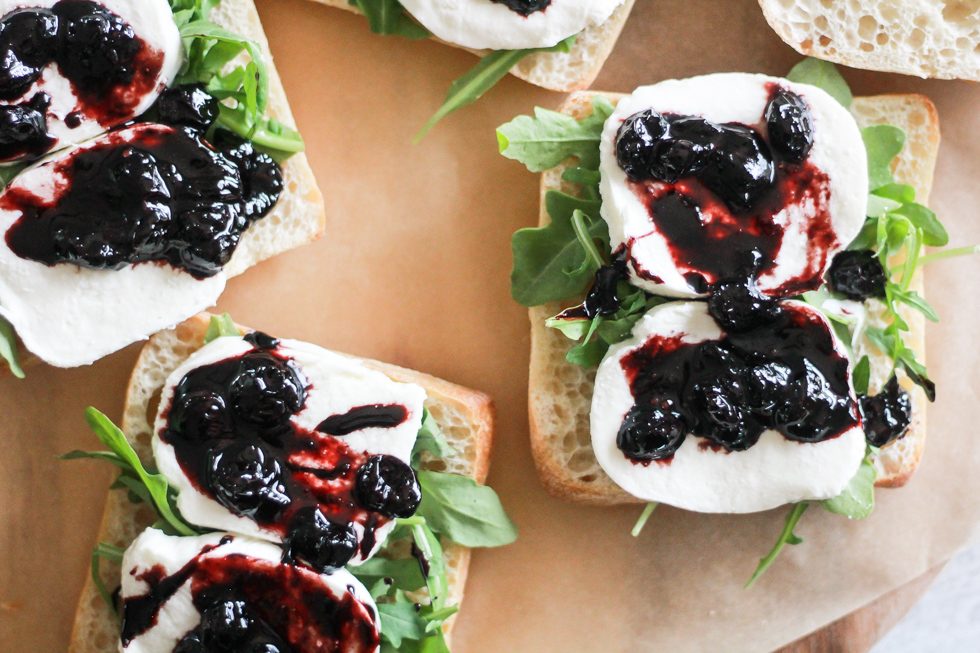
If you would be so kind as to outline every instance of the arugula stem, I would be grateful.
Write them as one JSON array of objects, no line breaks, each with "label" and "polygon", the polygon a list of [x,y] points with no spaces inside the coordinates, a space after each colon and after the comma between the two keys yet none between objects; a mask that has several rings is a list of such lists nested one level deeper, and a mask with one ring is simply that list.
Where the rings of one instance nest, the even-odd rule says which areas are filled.
[{"label": "arugula stem", "polygon": [[751,587],[775,561],[787,543],[794,545],[801,543],[803,539],[796,536],[793,531],[809,504],[808,502],[802,502],[795,505],[787,516],[784,527],[774,546],[766,556],[761,559],[758,567],[744,587],[746,589]]},{"label": "arugula stem", "polygon": [[970,255],[980,253],[980,245],[968,246],[937,251],[930,254],[919,257],[917,265],[921,266],[938,261],[951,258]]},{"label": "arugula stem", "polygon": [[412,517],[406,518],[396,518],[396,524],[400,526],[414,527],[415,526],[425,525],[426,521],[424,517],[416,515]]},{"label": "arugula stem", "polygon": [[596,246],[585,224],[585,215],[583,211],[576,209],[573,213],[571,220],[572,225],[576,235],[587,255],[593,262],[596,268],[601,268],[605,263]]},{"label": "arugula stem", "polygon": [[630,534],[634,537],[638,537],[641,533],[646,523],[656,508],[659,504],[656,502],[649,502],[645,507]]},{"label": "arugula stem", "polygon": [[[117,548],[107,544],[100,542],[93,549],[91,557],[91,576],[96,589],[100,596],[105,602],[117,623],[121,626],[121,618],[112,599],[112,595],[108,590],[103,581],[101,575],[100,567],[101,559],[104,558],[116,561],[114,554]],[[118,562],[121,562],[121,554],[119,554]]]},{"label": "arugula stem", "polygon": [[432,612],[424,617],[429,621],[444,621],[459,611],[459,604],[455,604]]}]

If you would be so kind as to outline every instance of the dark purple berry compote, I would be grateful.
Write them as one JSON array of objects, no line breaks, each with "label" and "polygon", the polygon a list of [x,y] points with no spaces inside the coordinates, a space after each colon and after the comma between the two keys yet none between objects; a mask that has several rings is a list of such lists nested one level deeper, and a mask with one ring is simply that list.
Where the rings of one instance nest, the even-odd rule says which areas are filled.
[{"label": "dark purple berry compote", "polygon": [[[67,263],[90,269],[115,270],[138,263],[167,263],[200,279],[215,275],[229,262],[245,230],[272,209],[283,190],[282,169],[267,155],[256,151],[250,143],[223,131],[212,145],[196,129],[143,123],[111,132],[22,176],[0,195],[0,209],[21,215],[5,233],[6,244],[15,255],[50,266]],[[54,180],[48,186],[42,179]]]},{"label": "dark purple berry compote", "polygon": [[[356,406],[339,414],[309,414],[310,396],[319,383],[333,383],[320,366],[316,379],[308,377],[292,351],[275,339],[254,332],[227,358],[194,366],[174,384],[172,396],[161,410],[157,431],[160,442],[170,446],[181,474],[196,491],[222,505],[230,514],[252,520],[263,534],[281,540],[287,556],[326,573],[341,568],[353,559],[366,560],[380,543],[378,531],[394,519],[413,515],[422,498],[415,471],[402,458],[355,447],[350,439],[366,429],[380,429],[382,438],[404,437],[399,429],[417,408],[396,403]],[[157,450],[157,460],[166,475],[175,472]],[[225,522],[204,525],[221,527]]]},{"label": "dark purple berry compote", "polygon": [[538,12],[544,12],[551,4],[553,0],[491,0],[492,2],[504,5],[512,11],[522,16],[526,17]]}]

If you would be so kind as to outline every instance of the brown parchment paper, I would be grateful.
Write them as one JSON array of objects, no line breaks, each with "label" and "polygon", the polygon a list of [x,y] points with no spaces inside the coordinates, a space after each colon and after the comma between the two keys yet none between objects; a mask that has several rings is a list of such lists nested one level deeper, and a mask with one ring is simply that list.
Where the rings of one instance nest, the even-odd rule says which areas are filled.
[{"label": "brown parchment paper", "polygon": [[[977,436],[979,260],[959,260],[930,267],[926,292],[944,320],[929,327],[929,369],[939,384],[939,400],[930,408],[928,445],[921,468],[904,489],[879,492],[875,515],[859,523],[811,509],[798,530],[807,542],[788,549],[755,589],[740,588],[782,527],[784,510],[748,516],[704,516],[661,507],[638,540],[629,536],[638,508],[583,508],[553,499],[541,489],[530,458],[525,397],[529,340],[527,314],[509,298],[510,234],[537,221],[538,177],[498,155],[493,128],[536,105],[557,108],[563,98],[509,77],[477,104],[446,119],[419,147],[410,146],[410,137],[440,103],[450,82],[474,65],[475,57],[439,44],[372,36],[362,18],[302,0],[259,0],[259,10],[328,207],[327,234],[320,242],[264,263],[232,281],[218,306],[246,325],[428,372],[491,393],[497,400],[499,427],[491,480],[522,532],[518,544],[476,553],[454,644],[455,653],[770,651],[871,601],[948,558],[974,536],[980,516],[980,440]],[[92,404],[118,419],[137,344],[85,370],[31,369],[27,380],[0,379],[0,652],[63,652],[112,472],[104,464],[54,461],[54,454],[98,444],[82,420],[84,407]],[[621,92],[666,78],[721,71],[784,73],[800,58],[772,34],[752,0],[639,0],[615,52],[593,88]],[[951,230],[953,244],[980,243],[980,87],[846,70],[856,93],[921,91],[939,106],[943,137],[932,203]]]}]

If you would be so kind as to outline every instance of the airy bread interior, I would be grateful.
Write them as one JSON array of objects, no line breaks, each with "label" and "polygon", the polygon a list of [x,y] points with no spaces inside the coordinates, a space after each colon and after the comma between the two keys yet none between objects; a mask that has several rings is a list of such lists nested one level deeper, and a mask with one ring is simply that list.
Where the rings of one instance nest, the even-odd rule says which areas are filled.
[{"label": "airy bread interior", "polygon": [[854,67],[928,77],[980,80],[980,20],[976,3],[968,0],[898,0],[890,2],[831,0],[758,0],[770,25],[785,42],[801,53]]},{"label": "airy bread interior", "polygon": [[[269,214],[254,224],[245,232],[231,260],[224,268],[228,277],[234,277],[260,262],[283,252],[314,241],[324,233],[326,219],[323,199],[305,154],[300,153],[289,158],[283,165],[284,191],[279,201]],[[224,0],[212,11],[211,20],[216,24],[259,43],[266,58],[270,91],[267,115],[288,126],[296,128],[286,95],[274,63],[262,25],[253,0]],[[21,364],[26,367],[36,364],[40,360],[20,346]],[[0,374],[9,373],[5,365],[0,365]],[[239,60],[229,65],[239,65]]]},{"label": "airy bread interior", "polygon": [[[539,53],[528,56],[511,70],[512,74],[533,84],[555,91],[570,92],[588,88],[595,79],[612,50],[627,19],[635,0],[625,0],[604,23],[582,30],[569,53]],[[323,4],[361,14],[359,9],[345,0],[315,0]],[[490,51],[478,51],[462,48],[482,56]]]},{"label": "airy bread interior", "polygon": [[[449,443],[458,452],[450,459],[424,458],[423,468],[461,474],[483,483],[488,472],[494,421],[493,404],[488,396],[427,375],[379,362],[357,359],[397,381],[415,383],[423,387],[428,395],[425,405],[439,424]],[[162,388],[169,374],[194,352],[202,347],[210,318],[209,314],[200,314],[171,329],[153,336],[142,351],[129,383],[121,428],[143,461],[151,461],[151,428]],[[119,650],[119,625],[96,589],[92,579],[88,577],[78,604],[69,653],[112,653]],[[157,517],[150,507],[131,503],[123,491],[110,491],[99,533],[99,541],[125,548],[147,527],[156,521]],[[449,604],[459,604],[462,600],[470,554],[470,549],[443,540],[443,544],[449,579]],[[111,589],[119,585],[120,566],[103,560],[101,574],[105,585]],[[393,555],[389,548],[383,548],[379,555]]]},{"label": "airy bread interior", "polygon": [[[581,302],[580,297],[563,305],[555,303],[530,309],[531,335],[531,356],[529,386],[529,407],[532,451],[542,480],[552,494],[585,504],[610,505],[642,502],[614,483],[598,464],[591,444],[590,415],[595,369],[585,369],[567,362],[565,356],[574,343],[557,330],[545,327],[545,320],[569,305]],[[882,95],[855,99],[850,109],[860,127],[885,123],[905,129],[907,140],[894,168],[896,181],[914,186],[920,203],[928,203],[939,140],[938,116],[932,102],[920,95]],[[907,435],[883,449],[874,461],[878,472],[877,486],[895,487],[903,485],[918,464],[924,446],[926,399],[922,391],[903,377],[902,385],[911,390],[913,403],[913,422]],[[544,205],[544,193],[553,189],[576,195],[577,186],[561,180],[562,171],[574,163],[570,160],[542,174],[540,226],[550,221]],[[891,371],[891,361],[864,341],[859,347],[860,352],[866,347],[872,364],[871,391],[876,391],[886,382]],[[920,313],[909,310],[901,313],[910,324],[911,334],[905,339],[921,361],[925,361],[924,338],[924,319]],[[560,111],[581,120],[591,114],[594,91],[572,94]],[[922,293],[922,280],[919,274],[912,287]],[[614,104],[623,95],[602,93]]]}]

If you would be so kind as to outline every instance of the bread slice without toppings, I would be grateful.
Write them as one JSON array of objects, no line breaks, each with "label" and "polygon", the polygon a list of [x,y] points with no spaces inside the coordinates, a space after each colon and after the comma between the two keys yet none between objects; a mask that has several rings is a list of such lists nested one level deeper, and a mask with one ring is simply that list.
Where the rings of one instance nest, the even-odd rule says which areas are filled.
[{"label": "bread slice without toppings", "polygon": [[[491,399],[485,395],[421,373],[370,360],[355,359],[397,381],[418,384],[428,392],[425,406],[440,426],[444,436],[457,453],[450,459],[424,458],[422,466],[426,469],[461,474],[483,484],[489,469],[491,443],[494,425],[494,413]],[[166,379],[175,369],[203,345],[210,319],[209,314],[199,314],[174,328],[153,336],[141,352],[128,386],[121,428],[141,459],[146,462],[152,461],[150,440],[159,398]],[[77,607],[69,653],[116,653],[119,645],[119,625],[96,589],[92,579],[88,577]],[[98,537],[99,541],[125,548],[146,528],[158,520],[150,506],[130,503],[124,491],[110,491]],[[448,606],[462,601],[470,555],[470,549],[443,540],[443,544],[448,573],[449,591]],[[120,580],[120,566],[103,560],[101,574],[107,588],[118,587]],[[451,619],[447,624],[447,633],[452,624]],[[251,330],[240,326],[243,333]],[[384,546],[379,555],[386,555]]]},{"label": "bread slice without toppings", "polygon": [[895,0],[891,2],[876,2],[872,0],[758,0],[770,25],[785,42],[801,53],[858,68],[901,73],[923,77],[958,78],[980,81],[980,22],[976,3],[966,0]]},{"label": "bread slice without toppings", "polygon": [[[230,279],[262,261],[289,250],[314,241],[324,233],[326,219],[323,199],[305,154],[300,153],[291,157],[282,165],[284,190],[279,201],[270,213],[251,226],[243,235],[234,255],[223,270]],[[266,59],[270,91],[267,115],[290,127],[296,128],[286,95],[274,63],[262,25],[253,0],[223,0],[211,13],[211,21],[228,30],[257,42],[261,47]],[[26,367],[36,364],[40,360],[20,346],[21,363]],[[6,365],[0,363],[0,374],[9,373]],[[236,66],[242,62],[235,60],[231,65]]]},{"label": "bread slice without toppings", "polygon": [[[567,306],[553,303],[529,309],[531,332],[531,355],[529,385],[529,409],[532,450],[540,476],[548,490],[556,496],[585,504],[604,505],[643,503],[615,484],[598,464],[591,444],[590,415],[595,369],[585,369],[567,362],[565,356],[574,343],[556,329],[545,327],[545,320]],[[850,109],[860,127],[885,123],[902,128],[908,137],[894,168],[896,181],[914,186],[919,203],[927,204],[939,142],[938,116],[930,99],[920,95],[883,95],[855,99]],[[901,382],[912,393],[913,421],[907,436],[882,449],[874,460],[878,473],[877,486],[898,487],[905,483],[919,462],[924,447],[926,399],[921,389],[902,377]],[[575,162],[571,159],[542,174],[539,226],[550,222],[543,199],[548,190],[558,190],[575,195],[578,187],[561,180],[561,173]],[[859,347],[859,352],[868,353],[872,365],[871,388],[874,393],[887,381],[892,368],[890,360],[865,341]],[[920,361],[925,362],[924,338],[925,320],[919,312],[902,308],[901,314],[910,324],[911,332],[905,339]],[[580,120],[591,114],[594,92],[579,92],[571,95],[559,111]],[[919,273],[911,286],[922,294],[922,279]],[[623,94],[601,93],[615,104]],[[567,303],[581,303],[581,297]]]},{"label": "bread slice without toppings", "polygon": [[[588,88],[595,79],[612,50],[627,19],[635,0],[625,0],[605,22],[582,31],[578,36],[574,45],[568,53],[538,53],[529,56],[516,65],[510,72],[519,78],[547,89],[563,92],[571,92]],[[315,0],[323,4],[357,13],[362,12],[346,0]],[[491,51],[462,48],[483,57]],[[445,43],[454,47],[461,47],[450,43]]]}]

